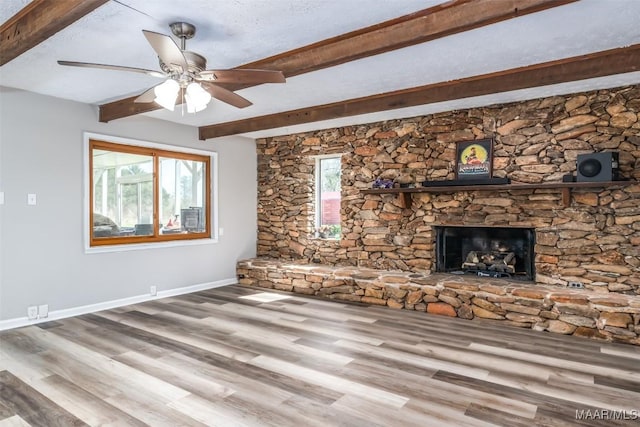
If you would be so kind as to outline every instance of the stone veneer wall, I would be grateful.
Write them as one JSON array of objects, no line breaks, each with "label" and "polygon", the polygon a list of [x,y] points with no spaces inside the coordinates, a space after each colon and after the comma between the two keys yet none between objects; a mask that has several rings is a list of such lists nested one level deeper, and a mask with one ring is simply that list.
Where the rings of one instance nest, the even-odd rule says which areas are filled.
[{"label": "stone veneer wall", "polygon": [[[562,205],[560,190],[474,191],[414,195],[411,209],[403,209],[392,195],[363,195],[361,190],[370,188],[376,177],[390,178],[400,182],[454,179],[455,141],[494,138],[494,177],[510,177],[512,183],[560,182],[564,174],[575,171],[577,154],[604,151],[619,151],[622,178],[640,180],[640,85],[625,87],[430,115],[258,140],[258,256],[305,263],[316,262],[332,265],[347,265],[425,273],[434,269],[434,225],[465,225],[534,227],[536,231],[536,283],[563,286],[569,281],[580,281],[593,292],[612,292],[640,294],[640,186],[574,190],[569,208]],[[339,242],[314,238],[314,155],[342,154],[342,238]]]}]

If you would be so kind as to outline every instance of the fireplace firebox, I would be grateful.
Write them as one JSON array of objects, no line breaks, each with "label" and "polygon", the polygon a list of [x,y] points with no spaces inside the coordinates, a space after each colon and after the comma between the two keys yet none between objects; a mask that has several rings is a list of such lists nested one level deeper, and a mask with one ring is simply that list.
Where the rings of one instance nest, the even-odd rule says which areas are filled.
[{"label": "fireplace firebox", "polygon": [[478,276],[511,278],[528,281],[534,280],[535,274],[535,260],[534,256],[535,234],[533,228],[504,227],[436,226],[436,271],[458,274],[473,274]]}]

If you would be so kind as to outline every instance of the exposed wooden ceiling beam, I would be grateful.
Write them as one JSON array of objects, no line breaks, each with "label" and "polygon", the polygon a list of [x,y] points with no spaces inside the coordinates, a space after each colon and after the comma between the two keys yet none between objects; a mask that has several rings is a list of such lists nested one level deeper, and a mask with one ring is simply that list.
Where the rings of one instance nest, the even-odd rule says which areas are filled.
[{"label": "exposed wooden ceiling beam", "polygon": [[281,70],[289,77],[305,73],[425,42],[547,9],[571,3],[578,0],[457,0],[448,2],[395,19],[329,39],[278,55],[248,64],[238,68],[265,68]]},{"label": "exposed wooden ceiling beam", "polygon": [[[293,50],[241,66],[236,68],[256,68],[282,71],[286,77],[290,77],[314,71],[385,52],[425,42],[502,21],[577,1],[573,0],[453,0],[424,10]],[[136,96],[101,105],[99,121],[104,122],[162,108],[154,104],[135,104]],[[225,84],[224,87],[230,90],[237,90],[252,86]]]},{"label": "exposed wooden ceiling beam", "polygon": [[351,116],[471,97],[598,77],[640,71],[640,43],[628,47],[615,49],[523,67],[418,87],[332,103],[242,120],[200,127],[198,136],[202,140],[224,136]]},{"label": "exposed wooden ceiling beam", "polygon": [[66,27],[107,2],[109,0],[34,0],[0,26],[0,67],[27,51]]}]

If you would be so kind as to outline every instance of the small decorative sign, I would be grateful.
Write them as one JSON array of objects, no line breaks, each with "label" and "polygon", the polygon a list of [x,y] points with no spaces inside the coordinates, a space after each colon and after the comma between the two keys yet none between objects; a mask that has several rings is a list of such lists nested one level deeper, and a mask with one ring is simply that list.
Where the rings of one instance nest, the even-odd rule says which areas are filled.
[{"label": "small decorative sign", "polygon": [[456,179],[463,179],[491,178],[492,174],[493,152],[493,139],[482,139],[484,140],[464,141],[458,142],[456,148]]}]

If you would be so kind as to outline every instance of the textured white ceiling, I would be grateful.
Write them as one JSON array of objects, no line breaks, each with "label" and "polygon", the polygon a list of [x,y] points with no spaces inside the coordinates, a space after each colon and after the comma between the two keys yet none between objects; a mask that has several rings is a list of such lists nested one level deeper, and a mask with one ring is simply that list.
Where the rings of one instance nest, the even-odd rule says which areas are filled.
[{"label": "textured white ceiling", "polygon": [[[111,1],[34,48],[0,68],[1,85],[96,105],[140,93],[159,82],[153,77],[124,72],[63,67],[55,62],[60,59],[158,69],[157,58],[141,33],[142,29],[170,34],[168,23],[181,20],[196,24],[197,36],[188,42],[187,48],[208,57],[208,68],[231,68],[429,7],[442,2],[437,0],[227,0],[119,0]],[[196,126],[220,123],[476,75],[640,43],[640,0],[583,0],[578,2],[417,45],[290,78],[286,84],[268,84],[237,91],[255,104],[251,107],[238,109],[214,100],[206,110],[196,114],[160,110],[145,114],[156,118]],[[626,75],[525,90],[449,102],[248,134],[254,137],[423,114],[432,112],[536,97],[640,82],[640,72]],[[5,21],[28,2],[23,0],[0,1],[0,20]]]}]

